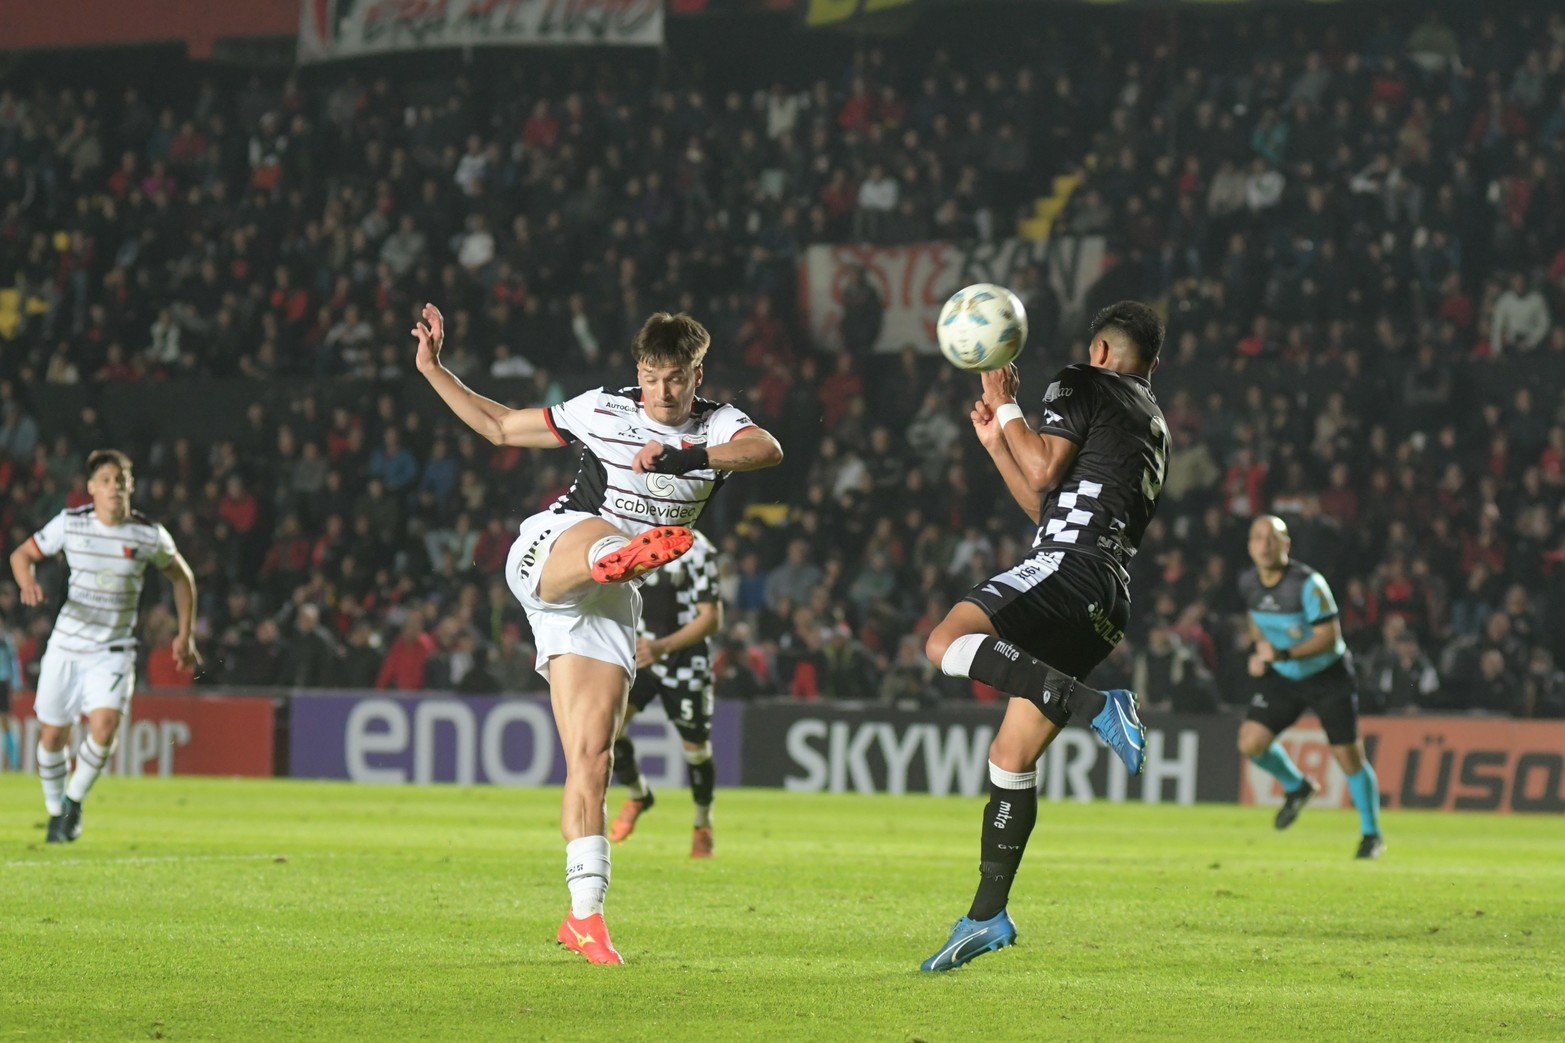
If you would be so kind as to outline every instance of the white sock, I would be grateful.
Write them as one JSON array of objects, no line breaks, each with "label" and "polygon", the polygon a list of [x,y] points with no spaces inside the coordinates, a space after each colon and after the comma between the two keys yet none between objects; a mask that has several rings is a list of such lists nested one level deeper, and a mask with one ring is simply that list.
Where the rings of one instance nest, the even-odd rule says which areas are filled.
[{"label": "white sock", "polygon": [[610,879],[610,847],[605,835],[592,835],[571,841],[566,844],[566,880],[572,902],[572,915],[578,919],[602,912],[604,902]]},{"label": "white sock", "polygon": [[107,762],[109,750],[99,744],[89,735],[79,747],[75,769],[66,788],[66,796],[79,803],[84,800]]},{"label": "white sock", "polygon": [[[713,755],[711,743],[707,742],[695,750],[684,748],[683,755],[687,765],[693,766],[707,763],[711,761]],[[693,826],[697,828],[712,828],[712,805],[695,803]]]},{"label": "white sock", "polygon": [[990,760],[988,767],[991,782],[996,786],[1004,789],[1017,790],[1036,789],[1037,775],[1035,770],[1021,773],[1011,772],[997,766],[994,762]]},{"label": "white sock", "polygon": [[695,804],[694,807],[694,815],[693,826],[697,828],[712,828],[712,806]]},{"label": "white sock", "polygon": [[62,813],[62,805],[67,773],[67,757],[64,749],[57,751],[47,751],[40,742],[36,751],[36,760],[47,812],[52,817]]},{"label": "white sock", "polygon": [[967,678],[977,652],[990,637],[980,632],[961,636],[953,641],[942,658],[941,667],[943,673],[948,676]]},{"label": "white sock", "polygon": [[621,534],[615,534],[602,538],[591,545],[587,552],[587,559],[589,567],[596,564],[602,557],[629,544],[629,538]]}]

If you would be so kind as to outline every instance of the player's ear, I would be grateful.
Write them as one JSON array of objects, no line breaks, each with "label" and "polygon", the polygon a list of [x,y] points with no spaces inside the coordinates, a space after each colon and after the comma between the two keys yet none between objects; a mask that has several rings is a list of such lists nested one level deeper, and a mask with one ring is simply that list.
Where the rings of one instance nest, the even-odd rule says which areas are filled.
[{"label": "player's ear", "polygon": [[702,385],[704,377],[704,363],[696,363],[693,370],[693,384],[696,389]]}]

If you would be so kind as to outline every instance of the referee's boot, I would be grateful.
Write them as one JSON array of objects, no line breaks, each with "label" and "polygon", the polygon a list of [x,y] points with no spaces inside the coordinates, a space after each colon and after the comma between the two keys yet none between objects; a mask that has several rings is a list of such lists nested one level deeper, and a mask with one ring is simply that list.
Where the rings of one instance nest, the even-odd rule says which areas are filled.
[{"label": "referee's boot", "polygon": [[1284,830],[1293,824],[1305,806],[1319,791],[1319,786],[1308,777],[1304,777],[1301,785],[1296,790],[1285,792],[1283,805],[1279,808],[1274,822],[1276,830]]},{"label": "referee's boot", "polygon": [[66,796],[62,803],[62,813],[60,817],[60,834],[63,841],[73,842],[79,838],[82,832],[82,804]]},{"label": "referee's boot", "polygon": [[1092,719],[1091,728],[1116,754],[1133,777],[1142,773],[1145,762],[1146,729],[1138,717],[1138,696],[1126,689],[1106,689],[1104,708]]}]

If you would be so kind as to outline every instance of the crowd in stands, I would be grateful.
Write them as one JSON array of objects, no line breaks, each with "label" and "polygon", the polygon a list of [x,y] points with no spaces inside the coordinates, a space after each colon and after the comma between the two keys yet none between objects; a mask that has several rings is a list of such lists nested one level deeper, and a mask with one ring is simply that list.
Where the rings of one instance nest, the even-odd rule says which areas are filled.
[{"label": "crowd in stands", "polygon": [[[966,427],[976,383],[915,346],[872,354],[885,289],[864,278],[850,288],[841,352],[821,352],[798,314],[795,265],[806,244],[1007,238],[1059,173],[1079,178],[1053,234],[1105,237],[1109,259],[1085,306],[1136,296],[1164,306],[1170,335],[1154,382],[1174,440],[1160,509],[1132,569],[1136,622],[1094,681],[1134,683],[1156,705],[1195,711],[1247,700],[1238,575],[1248,519],[1268,509],[1290,520],[1296,553],[1332,581],[1368,711],[1475,710],[1529,716],[1565,716],[1565,60],[1565,13],[1540,3],[1501,15],[1471,8],[1234,12],[1156,32],[1167,12],[1118,13],[1120,31],[1017,33],[1014,60],[980,62],[926,30],[903,46],[862,46],[845,63],[825,47],[787,83],[711,83],[676,60],[651,77],[631,67],[420,82],[360,72],[216,85],[167,105],[124,91],[0,82],[0,546],[8,551],[62,507],[84,502],[83,454],[112,443],[136,459],[137,507],[165,523],[198,576],[205,683],[535,691],[526,622],[498,574],[517,524],[569,484],[575,454],[496,450],[455,422],[413,374],[409,325],[426,299],[449,317],[448,365],[479,389],[505,387],[516,405],[548,405],[607,378],[630,383],[629,337],[651,310],[689,309],[714,332],[706,394],[738,400],[785,444],[785,467],[728,483],[702,523],[721,547],[729,620],[718,659],[720,695],[912,701],[993,697],[937,675],[921,656],[922,638],[969,585],[1024,555],[1032,535]],[[106,428],[97,410],[55,416],[38,408],[39,388],[217,381],[298,384],[287,405],[252,404],[237,435],[215,439],[172,418],[156,438]],[[1037,270],[1016,277],[1034,324],[1023,367],[1033,395],[1079,344],[1084,302],[1061,301]],[[170,600],[156,579],[142,621],[151,684],[187,683],[169,661]],[[33,671],[53,613],[26,611],[0,584],[0,616]],[[310,388],[361,386],[354,408]]]}]

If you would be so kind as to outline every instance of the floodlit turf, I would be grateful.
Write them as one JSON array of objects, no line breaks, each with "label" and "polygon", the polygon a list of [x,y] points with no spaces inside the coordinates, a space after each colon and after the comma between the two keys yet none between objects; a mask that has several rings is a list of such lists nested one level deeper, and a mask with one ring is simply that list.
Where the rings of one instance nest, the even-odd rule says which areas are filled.
[{"label": "floodlit turf", "polygon": [[1387,817],[1389,853],[1380,863],[1353,862],[1357,820],[1348,812],[1308,809],[1291,832],[1275,834],[1266,809],[1045,804],[1012,906],[1021,942],[950,975],[916,972],[966,905],[975,876],[979,801],[959,798],[871,798],[738,790],[719,793],[716,860],[691,863],[686,796],[668,792],[616,855],[608,918],[628,967],[593,968],[552,943],[565,904],[555,791],[365,787],[285,781],[105,780],[88,805],[87,835],[73,846],[45,847],[35,780],[4,774],[0,787],[0,1039],[623,1039],[1416,1038],[1565,1036],[1565,821],[1413,812]]}]

